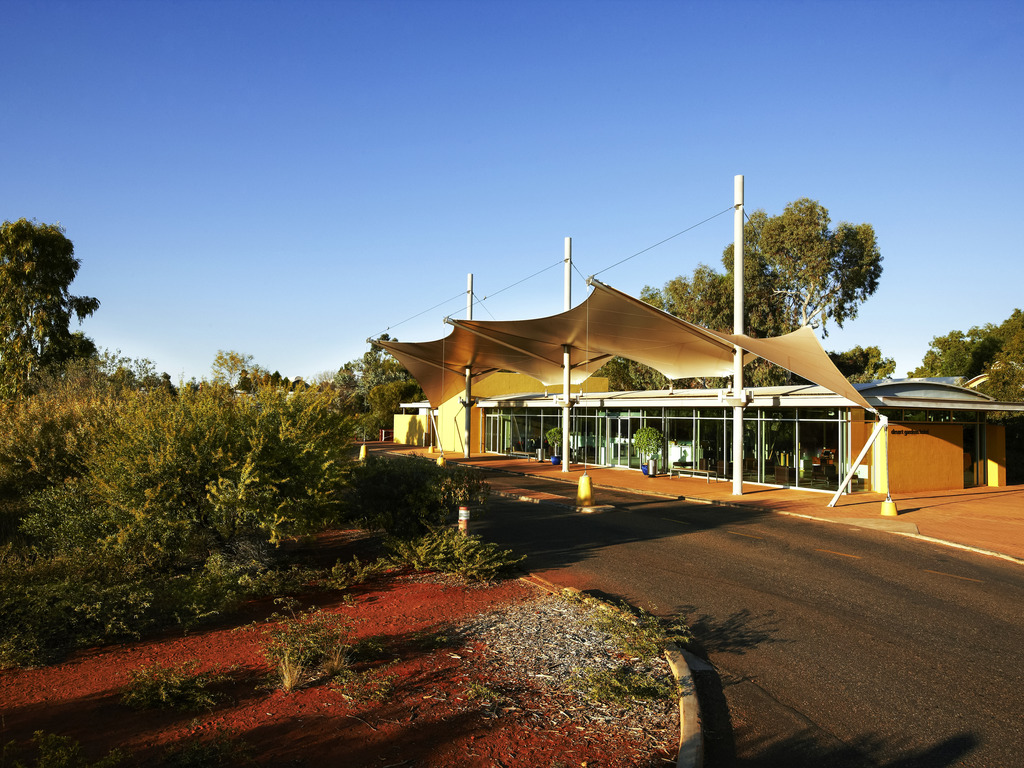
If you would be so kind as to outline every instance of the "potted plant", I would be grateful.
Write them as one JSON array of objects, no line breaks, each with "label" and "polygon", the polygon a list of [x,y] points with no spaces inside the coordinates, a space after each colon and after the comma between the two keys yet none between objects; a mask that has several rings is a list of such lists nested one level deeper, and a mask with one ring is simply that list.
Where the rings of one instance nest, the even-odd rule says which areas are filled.
[{"label": "potted plant", "polygon": [[557,426],[548,430],[545,434],[551,453],[551,461],[553,465],[558,465],[561,461],[560,450],[561,452],[563,435],[562,428]]},{"label": "potted plant", "polygon": [[642,461],[646,458],[646,463],[642,463],[642,471],[649,477],[656,475],[657,459],[661,452],[664,440],[662,433],[653,426],[644,426],[637,430],[632,439],[635,452],[640,456]]}]

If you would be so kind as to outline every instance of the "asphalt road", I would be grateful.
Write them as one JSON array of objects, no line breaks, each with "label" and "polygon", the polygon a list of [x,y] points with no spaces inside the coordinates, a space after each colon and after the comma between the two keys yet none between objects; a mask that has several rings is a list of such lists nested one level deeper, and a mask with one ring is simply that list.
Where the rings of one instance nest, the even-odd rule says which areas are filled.
[{"label": "asphalt road", "polygon": [[1010,563],[881,532],[766,513],[743,513],[723,508],[602,492],[600,501],[617,504],[614,510],[584,516],[559,505],[493,500],[487,514],[473,523],[474,531],[528,555],[526,567],[551,581],[601,593],[659,613],[685,616],[714,669],[696,675],[704,715],[708,767],[737,766],[939,768],[954,766],[1024,766],[1024,667],[1019,653],[1024,630],[1024,568]]}]

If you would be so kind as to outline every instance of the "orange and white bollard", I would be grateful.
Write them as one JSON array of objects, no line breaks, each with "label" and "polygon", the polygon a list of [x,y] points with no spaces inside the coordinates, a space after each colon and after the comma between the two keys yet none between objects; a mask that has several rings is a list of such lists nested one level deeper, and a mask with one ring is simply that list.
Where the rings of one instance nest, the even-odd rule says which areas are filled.
[{"label": "orange and white bollard", "polygon": [[468,535],[468,528],[470,516],[470,512],[468,506],[459,506],[459,530],[462,535]]}]

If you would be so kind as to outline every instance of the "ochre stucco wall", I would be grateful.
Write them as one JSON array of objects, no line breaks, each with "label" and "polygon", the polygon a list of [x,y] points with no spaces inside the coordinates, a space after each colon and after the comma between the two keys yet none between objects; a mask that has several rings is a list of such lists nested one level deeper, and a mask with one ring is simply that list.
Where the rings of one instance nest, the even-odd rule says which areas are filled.
[{"label": "ochre stucco wall", "polygon": [[427,446],[430,435],[429,415],[394,414],[394,442],[402,444],[420,446]]},{"label": "ochre stucco wall", "polygon": [[[546,386],[534,378],[519,373],[495,373],[474,384],[472,391],[473,399],[486,398],[508,394],[547,392],[549,394],[561,393],[561,385]],[[463,406],[459,401],[464,395],[460,393],[442,404],[438,410],[437,425],[440,442],[446,452],[464,454],[464,431],[465,419]],[[473,454],[483,452],[483,413],[474,406],[471,416],[471,430],[470,449]],[[608,382],[605,377],[591,377],[584,382],[583,390],[587,392],[607,392]],[[572,387],[571,392],[579,392],[579,385]]]},{"label": "ochre stucco wall", "polygon": [[964,488],[963,427],[959,425],[918,422],[889,424],[889,467],[890,491],[896,493],[935,490],[954,490]]}]

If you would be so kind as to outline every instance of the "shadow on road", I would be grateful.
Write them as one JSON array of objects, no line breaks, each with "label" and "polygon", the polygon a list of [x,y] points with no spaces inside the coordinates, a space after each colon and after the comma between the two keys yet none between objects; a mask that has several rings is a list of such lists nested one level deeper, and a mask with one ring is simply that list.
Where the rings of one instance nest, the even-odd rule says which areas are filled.
[{"label": "shadow on road", "polygon": [[868,737],[834,749],[822,747],[819,739],[812,735],[792,737],[759,745],[756,758],[743,759],[721,754],[706,754],[705,768],[821,768],[825,765],[829,768],[946,768],[957,765],[974,750],[979,740],[972,734],[966,733],[944,739],[924,749],[913,749],[893,759],[878,758],[872,756],[900,751],[894,744]]}]

